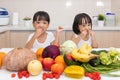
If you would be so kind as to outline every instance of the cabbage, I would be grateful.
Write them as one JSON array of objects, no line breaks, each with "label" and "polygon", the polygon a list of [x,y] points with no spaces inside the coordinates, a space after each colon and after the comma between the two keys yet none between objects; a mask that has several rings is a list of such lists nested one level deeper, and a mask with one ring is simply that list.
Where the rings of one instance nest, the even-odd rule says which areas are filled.
[{"label": "cabbage", "polygon": [[74,49],[78,47],[77,46],[72,40],[68,40],[66,41],[60,46],[60,50],[62,54],[65,54],[70,52]]}]

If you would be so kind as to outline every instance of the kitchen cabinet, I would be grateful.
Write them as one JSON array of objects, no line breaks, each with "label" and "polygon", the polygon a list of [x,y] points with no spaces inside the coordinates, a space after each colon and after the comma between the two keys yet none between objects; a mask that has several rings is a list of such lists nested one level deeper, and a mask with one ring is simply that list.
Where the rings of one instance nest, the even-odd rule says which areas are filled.
[{"label": "kitchen cabinet", "polygon": [[[33,30],[11,30],[10,33],[10,45],[11,49],[13,47],[24,47],[28,38],[29,35],[35,31]],[[65,31],[63,31],[62,33],[61,31],[60,38],[60,43],[63,43],[65,41],[65,37],[64,34],[65,36]],[[49,30],[55,34],[57,32],[54,30]]]},{"label": "kitchen cabinet", "polygon": [[34,31],[29,30],[31,31],[27,30],[11,30],[10,33],[10,45],[11,49],[13,47],[24,47],[28,38],[29,34],[33,32]]},{"label": "kitchen cabinet", "polygon": [[66,30],[65,35],[65,40],[71,40],[71,36],[73,35],[73,31],[71,30]]},{"label": "kitchen cabinet", "polygon": [[[110,31],[106,30],[96,30],[94,31],[96,36],[96,38],[100,49],[101,48],[105,48],[114,47],[119,48],[120,46],[120,31],[118,30],[108,30]],[[66,33],[65,36],[66,40],[70,39],[73,33],[71,30],[68,30],[64,33]]]},{"label": "kitchen cabinet", "polygon": [[[65,32],[67,31],[62,31],[60,34],[60,44],[61,44],[66,40],[65,37]],[[56,30],[51,30],[49,31],[53,32],[54,36],[56,34]]]},{"label": "kitchen cabinet", "polygon": [[[18,27],[8,26],[8,27],[1,29],[0,30],[0,48],[7,47],[13,48],[14,47],[24,47],[28,38],[29,34],[30,34],[35,31],[33,30],[35,29],[29,28],[31,29],[23,27]],[[101,48],[105,48],[114,47],[119,48],[120,46],[120,27],[101,27],[103,28],[99,27],[93,27],[93,31],[95,32],[96,38],[100,49]],[[73,31],[71,29],[67,28],[63,30],[60,34],[60,43],[61,45],[64,41],[69,40],[70,40],[73,33]],[[53,29],[51,30],[47,30],[53,32],[55,35],[56,31],[57,30]]]},{"label": "kitchen cabinet", "polygon": [[111,31],[103,30],[105,31],[101,30],[99,31],[95,31],[97,42],[98,40],[98,44],[100,48],[105,48],[114,47],[119,48],[120,46],[120,31],[118,30],[109,30]]},{"label": "kitchen cabinet", "polygon": [[9,45],[9,31],[3,31],[5,32],[1,32],[0,35],[0,48],[2,48],[9,47],[10,43]]}]

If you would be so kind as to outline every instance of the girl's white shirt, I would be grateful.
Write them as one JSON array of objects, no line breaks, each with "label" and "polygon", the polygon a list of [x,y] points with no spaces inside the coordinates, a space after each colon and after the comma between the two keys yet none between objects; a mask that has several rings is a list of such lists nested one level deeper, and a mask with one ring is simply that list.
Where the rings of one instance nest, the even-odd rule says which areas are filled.
[{"label": "girl's white shirt", "polygon": [[[78,43],[77,45],[79,49],[83,44],[89,44],[87,45],[91,46],[91,37],[90,34],[88,40],[85,40],[81,39]],[[76,38],[80,35],[75,34],[75,38]]]},{"label": "girl's white shirt", "polygon": [[[36,38],[33,44],[32,48],[38,48],[43,47],[44,48],[50,45],[50,43],[54,41],[55,39],[54,34],[51,32],[45,32],[47,33],[47,37],[45,41],[43,43],[39,43],[37,39]],[[33,37],[34,33],[33,33],[29,35],[27,42]]]}]

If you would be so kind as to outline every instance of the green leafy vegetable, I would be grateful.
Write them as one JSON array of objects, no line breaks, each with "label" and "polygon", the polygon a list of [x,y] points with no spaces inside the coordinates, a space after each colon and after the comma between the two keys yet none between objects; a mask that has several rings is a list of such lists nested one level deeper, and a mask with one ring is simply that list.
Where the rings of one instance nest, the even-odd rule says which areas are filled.
[{"label": "green leafy vegetable", "polygon": [[102,64],[104,65],[108,65],[112,63],[112,61],[110,57],[107,53],[103,52],[101,52],[100,55],[100,59]]},{"label": "green leafy vegetable", "polygon": [[60,49],[61,53],[65,54],[72,51],[74,48],[77,48],[77,46],[72,40],[68,40],[64,42],[60,47]]}]

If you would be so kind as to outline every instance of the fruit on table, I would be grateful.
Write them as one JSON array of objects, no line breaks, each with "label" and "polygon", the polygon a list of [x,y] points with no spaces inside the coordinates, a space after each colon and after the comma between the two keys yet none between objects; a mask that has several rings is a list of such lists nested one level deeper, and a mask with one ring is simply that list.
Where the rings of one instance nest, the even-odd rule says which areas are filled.
[{"label": "fruit on table", "polygon": [[60,75],[55,73],[49,72],[44,72],[42,76],[42,80],[46,80],[48,78],[53,79],[54,78],[58,79],[60,76]]},{"label": "fruit on table", "polygon": [[55,59],[55,63],[62,63],[65,67],[66,65],[66,64],[64,60],[63,55],[58,55]]},{"label": "fruit on table", "polygon": [[41,57],[37,59],[39,60],[37,61],[40,61],[42,63],[43,62],[43,58]]},{"label": "fruit on table", "polygon": [[2,67],[2,63],[4,58],[6,55],[6,53],[2,52],[0,52],[0,69]]},{"label": "fruit on table", "polygon": [[20,80],[23,76],[24,77],[28,78],[30,75],[28,71],[26,70],[22,70],[24,71],[20,70],[20,71],[18,71],[17,75]]},{"label": "fruit on table", "polygon": [[60,56],[60,51],[58,47],[55,45],[51,45],[47,46],[43,51],[42,56],[44,58],[49,57],[55,59],[59,54]]},{"label": "fruit on table", "polygon": [[68,53],[64,55],[64,60],[67,66],[68,64],[68,66],[71,65],[81,65],[82,63],[78,61],[75,61],[72,57],[70,53]]},{"label": "fruit on table", "polygon": [[13,78],[17,75],[14,73],[13,73],[11,74],[11,78]]},{"label": "fruit on table", "polygon": [[83,62],[87,62],[92,59],[99,56],[100,55],[90,54],[92,53],[86,54],[82,53],[84,54],[79,53],[79,49],[75,49],[71,52],[71,56],[77,61]]},{"label": "fruit on table", "polygon": [[6,53],[4,52],[0,52],[0,57],[3,61],[3,59],[6,55]]},{"label": "fruit on table", "polygon": [[30,61],[27,67],[28,72],[32,75],[39,75],[42,70],[42,63],[41,65],[40,61],[36,60],[31,60],[33,61]]},{"label": "fruit on table", "polygon": [[50,58],[44,58],[42,62],[43,68],[45,70],[50,71],[51,69],[51,67],[54,63],[54,59]]},{"label": "fruit on table", "polygon": [[89,54],[91,52],[92,48],[91,46],[88,46],[88,44],[84,44],[80,47],[79,52],[79,53],[84,54]]},{"label": "fruit on table", "polygon": [[85,71],[83,67],[75,65],[71,65],[71,66],[66,67],[64,71],[65,75],[72,78],[82,78],[84,75]]},{"label": "fruit on table", "polygon": [[94,72],[88,73],[90,72],[85,72],[85,76],[88,77],[93,80],[101,80],[101,77],[99,72]]},{"label": "fruit on table", "polygon": [[2,66],[2,60],[0,58],[0,69]]},{"label": "fruit on table", "polygon": [[65,66],[61,63],[56,63],[52,65],[51,68],[52,73],[54,73],[60,75],[63,73]]},{"label": "fruit on table", "polygon": [[36,52],[36,55],[38,59],[41,57],[42,57],[42,55],[44,48],[38,48]]}]

